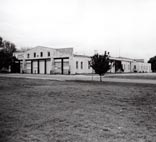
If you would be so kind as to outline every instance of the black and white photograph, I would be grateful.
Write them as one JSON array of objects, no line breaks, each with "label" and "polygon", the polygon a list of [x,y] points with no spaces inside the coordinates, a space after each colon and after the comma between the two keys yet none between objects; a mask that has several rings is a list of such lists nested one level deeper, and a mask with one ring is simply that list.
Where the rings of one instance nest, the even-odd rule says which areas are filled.
[{"label": "black and white photograph", "polygon": [[0,142],[156,142],[156,0],[0,0]]}]

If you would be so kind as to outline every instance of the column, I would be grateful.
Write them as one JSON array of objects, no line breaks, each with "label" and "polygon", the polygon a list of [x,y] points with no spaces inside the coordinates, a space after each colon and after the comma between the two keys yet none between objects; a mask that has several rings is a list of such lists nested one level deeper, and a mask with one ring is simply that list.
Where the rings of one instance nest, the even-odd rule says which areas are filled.
[{"label": "column", "polygon": [[61,58],[61,73],[64,74],[63,69],[64,69],[63,66],[63,58]]},{"label": "column", "polygon": [[38,75],[40,72],[40,67],[39,60],[37,60],[37,62],[38,66],[37,64],[38,70]]},{"label": "column", "polygon": [[33,61],[31,59],[31,74],[33,74]]},{"label": "column", "polygon": [[55,67],[54,62],[54,58],[51,58],[51,69],[50,74],[56,73],[55,72]]},{"label": "column", "polygon": [[44,73],[47,74],[47,60],[45,58],[44,68],[45,66],[44,70]]}]

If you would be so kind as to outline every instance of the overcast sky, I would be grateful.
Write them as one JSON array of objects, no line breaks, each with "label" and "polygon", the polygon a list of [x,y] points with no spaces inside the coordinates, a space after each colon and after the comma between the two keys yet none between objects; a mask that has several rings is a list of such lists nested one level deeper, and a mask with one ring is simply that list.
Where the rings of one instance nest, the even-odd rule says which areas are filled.
[{"label": "overcast sky", "polygon": [[134,58],[141,58],[148,59],[152,56],[156,55],[156,0],[0,0],[0,34],[4,39],[9,40],[15,43],[17,47],[33,47],[39,45],[51,47],[55,48],[58,47],[74,47],[75,52],[86,54],[93,54],[95,49],[100,53],[105,51],[105,50],[109,51],[112,56],[120,56]]}]

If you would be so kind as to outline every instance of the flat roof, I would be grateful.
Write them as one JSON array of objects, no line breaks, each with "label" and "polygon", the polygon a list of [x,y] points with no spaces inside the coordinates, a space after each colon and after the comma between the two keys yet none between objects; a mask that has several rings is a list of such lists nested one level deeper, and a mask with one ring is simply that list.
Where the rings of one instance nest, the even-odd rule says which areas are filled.
[{"label": "flat roof", "polygon": [[91,58],[91,56],[85,55],[73,54],[73,56],[78,57],[84,57]]}]

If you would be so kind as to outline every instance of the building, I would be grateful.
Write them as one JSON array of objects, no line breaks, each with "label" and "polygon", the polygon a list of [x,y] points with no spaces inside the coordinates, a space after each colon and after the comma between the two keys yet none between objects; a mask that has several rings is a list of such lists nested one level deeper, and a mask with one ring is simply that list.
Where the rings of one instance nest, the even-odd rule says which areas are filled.
[{"label": "building", "polygon": [[[94,72],[90,66],[89,64],[90,60],[90,56],[82,55],[75,55],[73,51],[73,48],[63,48],[57,49],[39,46],[36,47],[31,49],[24,52],[14,52],[14,56],[18,59],[20,60],[20,72],[22,73],[43,74],[87,74],[92,73]],[[151,64],[143,62],[145,61],[141,59],[136,60],[127,58],[119,57],[110,57],[111,63],[112,63],[112,67],[109,71],[109,72],[114,73],[119,72],[123,72],[127,73],[132,72],[151,72]]]},{"label": "building", "polygon": [[24,52],[16,52],[15,51],[14,56],[20,60],[20,72],[23,73],[42,74],[77,74],[88,73],[92,73],[92,69],[89,65],[90,58],[89,56],[79,55],[75,55],[73,52],[73,48],[65,48],[55,49],[46,47],[38,46],[36,47]]},{"label": "building", "polygon": [[151,69],[151,64],[149,63],[141,62],[136,61],[132,62],[132,72],[137,72],[142,73],[140,72],[144,73],[145,71],[145,73],[152,72]]},{"label": "building", "polygon": [[110,57],[110,59],[112,62],[112,67],[110,71],[112,73],[124,72],[127,73],[131,72],[131,67],[132,69],[131,64],[133,61],[133,59],[126,58],[120,57]]},{"label": "building", "polygon": [[[119,72],[123,72],[127,73],[134,72],[144,73],[144,72],[148,73],[146,72],[151,72],[151,64],[149,63],[147,63],[143,60],[145,59],[133,59],[122,57],[110,57],[111,60],[113,65],[112,66],[111,70],[109,72],[115,73]],[[121,68],[117,67],[120,65],[121,65]],[[121,69],[122,67],[122,71]]]}]

